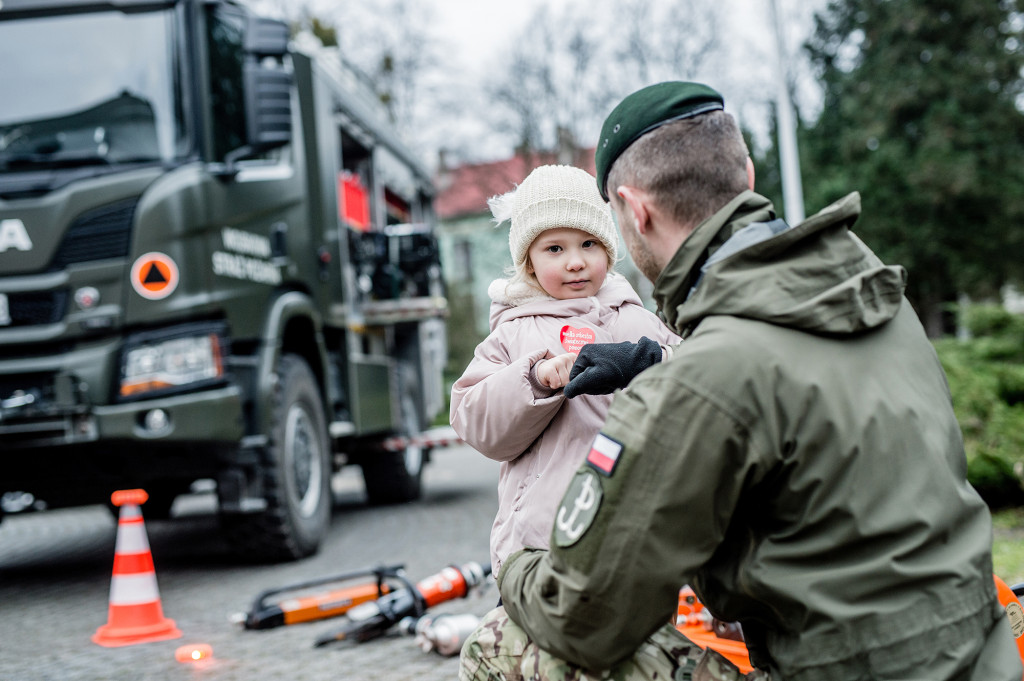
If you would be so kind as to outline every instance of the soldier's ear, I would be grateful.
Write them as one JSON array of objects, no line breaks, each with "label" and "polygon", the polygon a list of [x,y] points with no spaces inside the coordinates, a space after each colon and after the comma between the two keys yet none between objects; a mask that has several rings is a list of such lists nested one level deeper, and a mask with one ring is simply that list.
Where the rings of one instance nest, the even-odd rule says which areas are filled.
[{"label": "soldier's ear", "polygon": [[642,235],[646,235],[650,228],[650,212],[648,208],[648,201],[645,193],[634,187],[623,185],[616,189],[616,195],[621,198],[626,208],[625,213],[627,217],[632,218],[630,227]]},{"label": "soldier's ear", "polygon": [[755,181],[755,170],[754,165],[752,159],[748,156],[746,160],[746,167],[748,179],[748,186],[750,190],[754,191]]}]

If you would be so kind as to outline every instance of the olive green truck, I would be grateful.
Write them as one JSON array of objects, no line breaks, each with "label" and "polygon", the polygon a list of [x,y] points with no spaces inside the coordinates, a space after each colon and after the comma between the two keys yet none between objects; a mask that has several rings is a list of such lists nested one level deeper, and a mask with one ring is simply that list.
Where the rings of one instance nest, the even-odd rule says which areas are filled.
[{"label": "olive green truck", "polygon": [[369,502],[400,502],[418,498],[431,441],[423,433],[445,404],[441,371],[446,359],[446,303],[435,235],[431,176],[397,136],[365,81],[332,50],[294,44],[285,23],[260,17],[231,0],[4,0],[0,6],[0,190],[0,493],[44,501],[46,508],[105,503],[116,489],[141,487],[148,492],[147,518],[169,514],[175,497],[199,489],[215,490],[224,537],[245,556],[284,561],[316,553],[331,520],[332,475],[349,463],[360,466]]}]

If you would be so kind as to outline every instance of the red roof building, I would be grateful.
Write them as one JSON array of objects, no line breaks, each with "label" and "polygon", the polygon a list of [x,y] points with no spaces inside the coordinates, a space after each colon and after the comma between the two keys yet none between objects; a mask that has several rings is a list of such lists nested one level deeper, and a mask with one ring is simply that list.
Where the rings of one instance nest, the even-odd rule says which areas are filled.
[{"label": "red roof building", "polygon": [[549,164],[563,164],[576,166],[595,174],[594,148],[565,152],[530,152],[524,155],[518,154],[508,159],[491,162],[459,165],[453,168],[440,167],[437,180],[439,194],[435,202],[435,207],[439,220],[444,221],[488,213],[487,198],[513,190],[536,167]]}]

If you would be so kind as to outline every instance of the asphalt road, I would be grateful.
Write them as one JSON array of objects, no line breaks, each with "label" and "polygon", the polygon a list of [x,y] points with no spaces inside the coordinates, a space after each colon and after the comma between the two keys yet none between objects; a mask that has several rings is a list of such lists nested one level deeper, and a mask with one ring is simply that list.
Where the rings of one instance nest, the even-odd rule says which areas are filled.
[{"label": "asphalt road", "polygon": [[[358,469],[345,470],[335,480],[336,499],[330,534],[319,554],[303,561],[273,565],[250,565],[231,553],[218,536],[213,497],[194,495],[176,501],[173,520],[145,520],[164,614],[174,620],[183,637],[110,649],[91,642],[97,627],[106,624],[117,521],[101,506],[8,516],[0,526],[0,681],[72,681],[129,680],[246,681],[282,679],[297,681],[350,679],[398,681],[456,679],[458,659],[420,650],[412,637],[393,629],[385,637],[361,644],[338,643],[314,649],[313,640],[343,623],[337,618],[259,631],[246,630],[230,621],[232,614],[248,611],[256,595],[266,589],[385,564],[404,564],[408,576],[414,583],[452,564],[488,561],[488,533],[496,506],[497,465],[463,445],[436,451],[424,475],[424,497],[418,502],[387,507],[366,506]],[[498,601],[492,579],[467,598],[441,604],[430,612],[484,614]],[[179,663],[174,659],[177,647],[198,642],[212,645],[213,657],[201,663]]]}]

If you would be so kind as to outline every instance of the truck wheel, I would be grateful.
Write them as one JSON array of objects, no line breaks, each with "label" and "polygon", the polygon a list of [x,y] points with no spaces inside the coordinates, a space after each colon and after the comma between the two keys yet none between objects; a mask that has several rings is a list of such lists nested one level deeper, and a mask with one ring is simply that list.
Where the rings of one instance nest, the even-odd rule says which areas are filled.
[{"label": "truck wheel", "polygon": [[[429,449],[410,442],[404,449],[396,451],[381,451],[367,454],[361,465],[368,502],[374,505],[389,504],[413,501],[420,498],[422,489],[422,468],[429,454]],[[415,401],[409,391],[404,391],[401,402],[404,436],[409,437],[417,435],[421,432]]]},{"label": "truck wheel", "polygon": [[253,514],[229,515],[224,516],[228,539],[236,549],[253,558],[272,560],[293,560],[316,553],[327,531],[332,507],[330,450],[323,405],[314,376],[305,361],[296,355],[284,355],[279,362],[271,408],[269,440],[261,455],[266,510]]}]

